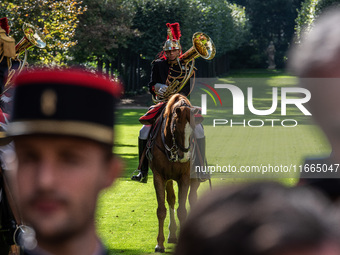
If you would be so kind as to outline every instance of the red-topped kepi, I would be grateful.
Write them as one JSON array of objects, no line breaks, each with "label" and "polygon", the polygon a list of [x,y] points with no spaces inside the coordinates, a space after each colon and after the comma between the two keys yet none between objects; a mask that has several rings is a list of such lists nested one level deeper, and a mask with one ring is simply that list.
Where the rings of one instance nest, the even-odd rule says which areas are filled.
[{"label": "red-topped kepi", "polygon": [[11,112],[10,121],[7,128],[7,135],[11,137],[24,135],[41,134],[67,135],[87,138],[99,142],[111,145],[113,144],[113,132],[115,103],[122,93],[122,88],[120,84],[102,76],[85,71],[79,70],[55,70],[47,69],[45,70],[37,70],[23,73],[17,76],[14,82],[13,108]]},{"label": "red-topped kepi", "polygon": [[7,17],[3,17],[5,18],[0,18],[0,27],[5,31],[7,35],[10,33],[10,28],[9,26]]}]

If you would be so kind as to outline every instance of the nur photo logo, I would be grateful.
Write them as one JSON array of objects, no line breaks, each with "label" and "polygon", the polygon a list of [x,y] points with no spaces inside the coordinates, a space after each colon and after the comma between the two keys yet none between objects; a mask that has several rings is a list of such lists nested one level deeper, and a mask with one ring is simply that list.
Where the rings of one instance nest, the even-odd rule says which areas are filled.
[{"label": "nur photo logo", "polygon": [[[202,115],[214,118],[211,124],[215,127],[219,125],[227,125],[231,127],[238,126],[261,127],[267,125],[274,126],[279,125],[285,127],[294,127],[298,125],[298,120],[295,118],[285,118],[291,115],[312,116],[306,105],[311,98],[311,94],[308,89],[299,87],[269,87],[263,90],[264,87],[248,86],[252,84],[252,79],[246,80],[234,80],[233,84],[229,83],[219,83],[214,79],[202,79],[196,79],[194,92],[191,97],[200,104],[202,111]],[[224,118],[218,117],[224,114]],[[256,84],[260,83],[257,80]]]}]

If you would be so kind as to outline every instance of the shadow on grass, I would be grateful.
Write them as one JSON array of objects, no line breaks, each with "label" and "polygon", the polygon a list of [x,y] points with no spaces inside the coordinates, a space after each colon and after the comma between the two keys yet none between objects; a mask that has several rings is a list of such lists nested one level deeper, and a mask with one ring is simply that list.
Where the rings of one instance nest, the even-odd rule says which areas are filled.
[{"label": "shadow on grass", "polygon": [[117,112],[116,117],[117,115],[115,124],[134,125],[141,125],[139,121],[139,118],[146,113],[146,110],[144,109],[119,109]]},{"label": "shadow on grass", "polygon": [[139,147],[135,144],[128,144],[118,143],[114,143],[114,146],[117,147]]},{"label": "shadow on grass", "polygon": [[[131,176],[137,174],[137,172],[136,170],[138,166],[139,162],[139,158],[137,153],[120,153],[122,154],[117,153],[116,155],[120,157],[123,161],[125,165],[124,171],[123,172],[120,177],[123,178],[130,180]],[[149,177],[149,181],[151,180],[152,182],[152,171],[149,167],[149,173],[148,171]]]},{"label": "shadow on grass", "polygon": [[142,250],[130,249],[109,249],[108,251],[108,255],[127,254],[144,254]]},{"label": "shadow on grass", "polygon": [[[132,249],[109,249],[108,251],[108,255],[115,255],[119,254],[134,255],[138,254],[145,255],[149,255],[153,254],[157,255],[162,253],[149,252],[151,253],[146,253],[142,250]],[[164,253],[161,254],[172,254],[174,253],[174,249],[173,249],[166,247],[166,249]]]},{"label": "shadow on grass", "polygon": [[132,154],[125,153],[121,154],[117,154],[123,161],[125,165],[125,167],[123,172],[121,175],[122,178],[130,178],[135,170],[137,169],[139,163],[138,154]]}]

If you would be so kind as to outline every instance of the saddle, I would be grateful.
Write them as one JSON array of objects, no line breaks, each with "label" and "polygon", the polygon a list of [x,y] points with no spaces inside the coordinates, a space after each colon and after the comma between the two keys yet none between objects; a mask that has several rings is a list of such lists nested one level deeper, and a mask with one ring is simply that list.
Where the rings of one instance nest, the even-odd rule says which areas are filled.
[{"label": "saddle", "polygon": [[148,110],[143,116],[139,118],[140,123],[144,125],[153,125],[158,117],[163,111],[165,109],[166,103],[167,102],[160,102],[160,103],[151,106]]},{"label": "saddle", "polygon": [[151,161],[153,157],[153,153],[154,145],[158,145],[156,144],[155,143],[156,137],[162,125],[164,118],[163,114],[164,114],[165,107],[166,103],[161,103],[165,105],[164,106],[162,110],[158,112],[157,117],[155,117],[153,122],[151,130],[149,134],[147,143],[146,148],[146,157]]}]

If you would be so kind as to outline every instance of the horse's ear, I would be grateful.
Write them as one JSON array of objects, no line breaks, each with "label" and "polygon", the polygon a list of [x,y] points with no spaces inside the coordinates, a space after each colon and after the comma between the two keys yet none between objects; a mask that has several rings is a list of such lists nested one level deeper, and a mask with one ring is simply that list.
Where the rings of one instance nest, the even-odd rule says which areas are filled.
[{"label": "horse's ear", "polygon": [[190,112],[191,116],[193,116],[194,121],[195,125],[196,125],[202,122],[204,118],[203,117],[200,113],[200,108],[196,107],[192,107],[194,108],[191,108]]}]

